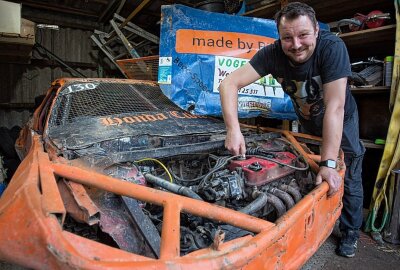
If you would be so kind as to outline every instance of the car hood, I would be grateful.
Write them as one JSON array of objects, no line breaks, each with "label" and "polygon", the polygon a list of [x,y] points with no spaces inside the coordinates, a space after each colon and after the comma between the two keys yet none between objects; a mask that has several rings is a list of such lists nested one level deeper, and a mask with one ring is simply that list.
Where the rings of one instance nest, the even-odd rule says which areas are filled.
[{"label": "car hood", "polygon": [[225,132],[225,128],[224,124],[221,120],[202,116],[196,116],[184,111],[177,111],[163,111],[139,113],[122,114],[104,117],[88,117],[76,120],[72,123],[52,127],[48,132],[49,137],[59,149],[81,149],[100,142],[127,137],[136,137],[138,138],[158,136],[165,137],[178,137],[188,135],[206,135],[221,134]]}]

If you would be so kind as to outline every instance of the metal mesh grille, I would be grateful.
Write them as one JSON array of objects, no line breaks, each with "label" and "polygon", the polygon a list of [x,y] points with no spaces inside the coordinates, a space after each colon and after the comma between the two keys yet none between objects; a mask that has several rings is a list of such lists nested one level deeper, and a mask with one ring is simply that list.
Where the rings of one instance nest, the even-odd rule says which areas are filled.
[{"label": "metal mesh grille", "polygon": [[141,84],[128,84],[106,83],[101,83],[94,89],[75,92],[59,96],[53,114],[54,116],[50,122],[51,125],[60,125],[73,122],[84,117],[95,117],[129,113],[147,112],[150,111],[179,110],[179,108],[164,95],[158,87]]},{"label": "metal mesh grille", "polygon": [[127,78],[131,79],[144,80],[157,81],[158,71],[158,62],[159,56],[150,56],[148,57],[144,57],[133,59],[117,60],[117,63],[120,67],[126,74]]}]

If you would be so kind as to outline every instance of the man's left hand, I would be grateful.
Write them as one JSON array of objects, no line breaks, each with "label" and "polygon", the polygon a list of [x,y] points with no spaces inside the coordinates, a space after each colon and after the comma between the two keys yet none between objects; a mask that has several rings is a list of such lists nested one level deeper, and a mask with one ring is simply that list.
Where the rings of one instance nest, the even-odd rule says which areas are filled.
[{"label": "man's left hand", "polygon": [[336,170],[331,168],[325,167],[320,167],[320,169],[316,178],[316,185],[318,185],[322,183],[322,181],[326,181],[329,185],[328,197],[336,193],[339,189],[342,183],[342,179]]}]

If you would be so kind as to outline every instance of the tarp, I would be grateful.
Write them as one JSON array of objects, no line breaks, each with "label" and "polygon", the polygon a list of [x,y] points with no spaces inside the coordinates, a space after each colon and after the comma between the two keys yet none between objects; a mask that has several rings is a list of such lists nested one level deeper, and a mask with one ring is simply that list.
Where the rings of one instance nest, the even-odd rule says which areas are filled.
[{"label": "tarp", "polygon": [[[181,5],[162,6],[162,14],[160,40],[160,51],[158,81],[164,94],[180,107],[195,114],[222,116],[218,88],[221,81],[231,72],[248,62],[259,49],[273,42],[278,36],[275,22],[271,20],[238,16],[209,12],[191,8]],[[256,82],[239,90],[239,100],[238,104],[239,117],[248,118],[261,115],[272,118],[293,120],[297,118],[290,99],[283,91],[280,85],[270,74]]]}]

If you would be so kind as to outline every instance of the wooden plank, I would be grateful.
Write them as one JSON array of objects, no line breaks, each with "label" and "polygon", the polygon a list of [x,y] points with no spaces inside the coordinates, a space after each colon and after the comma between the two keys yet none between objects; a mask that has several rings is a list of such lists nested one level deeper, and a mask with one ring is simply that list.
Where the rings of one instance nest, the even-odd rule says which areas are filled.
[{"label": "wooden plank", "polygon": [[[387,12],[394,11],[394,6],[392,1],[372,0],[355,0],[351,1],[345,0],[327,1],[315,0],[305,0],[304,2],[311,6],[316,12],[317,19],[322,22],[329,22],[342,19],[348,19],[353,17],[357,13],[361,13],[366,15],[373,10],[375,10],[379,7],[382,12]],[[263,18],[268,18],[272,19],[275,13],[280,10],[281,1],[277,1],[274,3],[270,3],[258,8],[246,12],[244,16],[258,17]],[[297,0],[290,0],[288,2],[294,2]]]},{"label": "wooden plank", "polygon": [[[354,58],[354,57],[367,56],[373,51],[375,55],[379,54],[380,56],[393,55],[395,43],[395,39],[396,25],[387,25],[379,28],[369,29],[352,32],[341,34],[339,35],[345,43],[347,48],[351,53],[351,57]],[[379,47],[379,50],[375,49]]]},{"label": "wooden plank", "polygon": [[361,87],[351,88],[351,92],[355,95],[356,94],[368,94],[385,93],[389,93],[390,89],[390,87],[382,86],[377,86],[373,87]]}]

